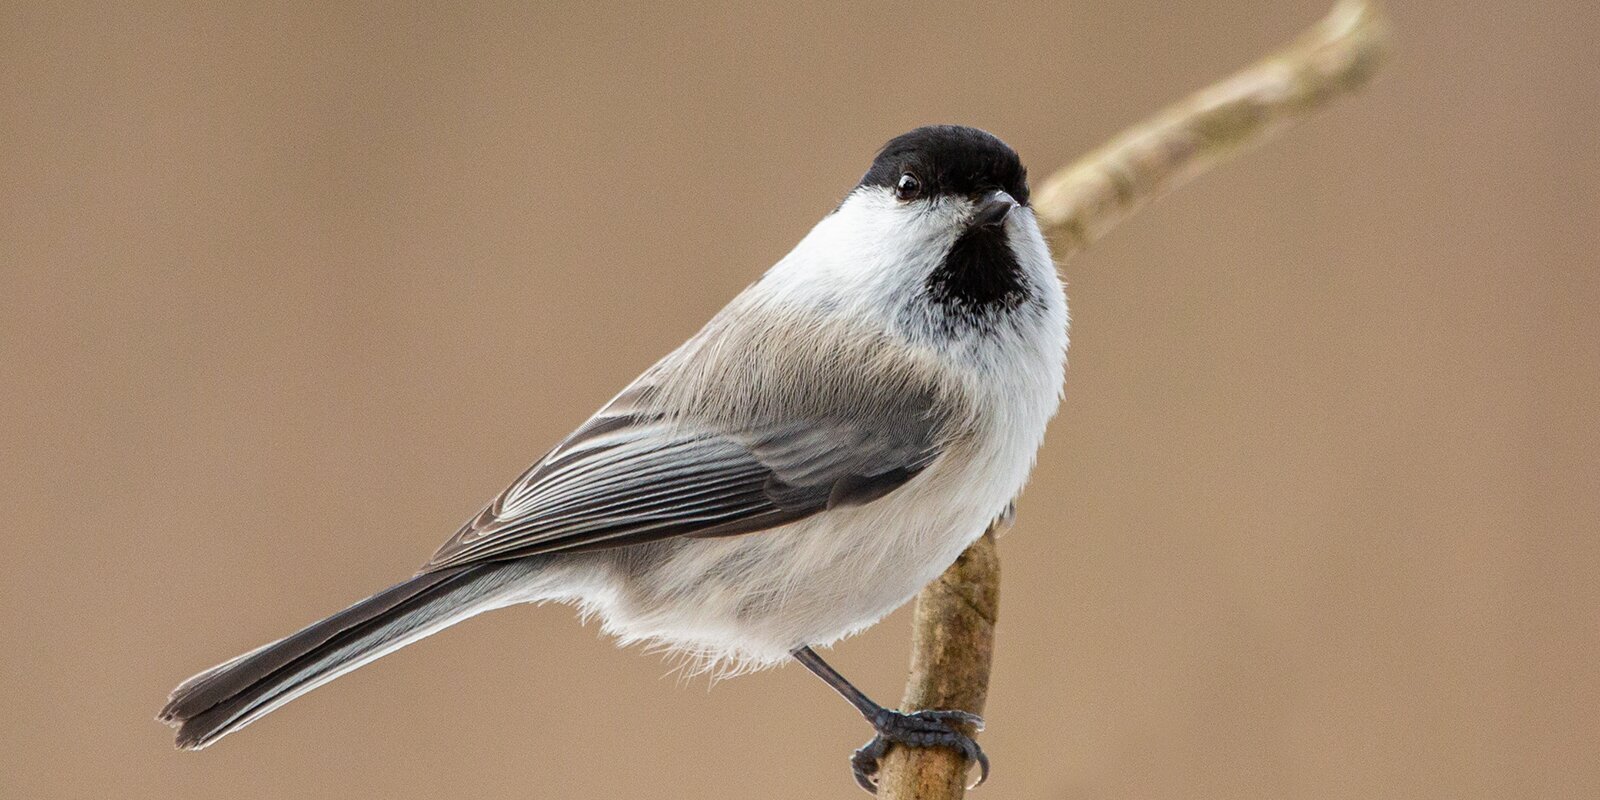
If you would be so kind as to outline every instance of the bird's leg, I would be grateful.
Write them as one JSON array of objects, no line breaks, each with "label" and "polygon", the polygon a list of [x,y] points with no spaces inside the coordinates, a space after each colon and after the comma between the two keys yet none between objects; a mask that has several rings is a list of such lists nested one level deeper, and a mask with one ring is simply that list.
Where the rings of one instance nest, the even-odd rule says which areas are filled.
[{"label": "bird's leg", "polygon": [[793,657],[830,686],[855,707],[876,731],[875,737],[852,755],[852,769],[857,783],[868,792],[876,795],[878,764],[893,743],[917,747],[945,747],[955,750],[980,766],[980,777],[973,786],[981,785],[989,776],[990,762],[972,737],[962,731],[958,725],[970,725],[976,730],[982,730],[984,721],[978,716],[961,710],[930,710],[906,713],[886,708],[873,701],[828,664],[808,646],[792,651]]}]

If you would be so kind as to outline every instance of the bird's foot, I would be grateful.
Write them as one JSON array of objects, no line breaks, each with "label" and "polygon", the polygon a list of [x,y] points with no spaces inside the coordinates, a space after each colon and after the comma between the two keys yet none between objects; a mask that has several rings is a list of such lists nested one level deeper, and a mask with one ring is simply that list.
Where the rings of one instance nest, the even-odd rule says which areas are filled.
[{"label": "bird's foot", "polygon": [[869,793],[876,794],[878,766],[892,743],[916,747],[945,747],[959,752],[970,762],[976,762],[981,770],[978,780],[968,788],[975,788],[987,780],[990,769],[989,760],[973,738],[962,731],[959,726],[970,725],[975,730],[982,730],[984,721],[977,715],[957,710],[933,710],[905,713],[887,709],[881,709],[868,718],[878,735],[854,753],[851,760],[854,776],[858,784]]}]

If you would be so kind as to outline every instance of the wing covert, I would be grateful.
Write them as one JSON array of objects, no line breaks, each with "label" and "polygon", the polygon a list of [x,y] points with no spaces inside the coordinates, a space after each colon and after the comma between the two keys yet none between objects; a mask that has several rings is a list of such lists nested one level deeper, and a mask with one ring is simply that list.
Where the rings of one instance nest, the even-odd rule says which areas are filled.
[{"label": "wing covert", "polygon": [[875,418],[766,421],[735,430],[702,422],[674,420],[652,407],[650,386],[641,386],[624,393],[525,473],[443,545],[423,570],[429,571],[476,562],[512,559],[541,553],[609,548],[678,536],[724,536],[750,533],[796,521],[834,506],[872,502],[909,481],[938,456],[940,431],[927,403],[898,402]]}]

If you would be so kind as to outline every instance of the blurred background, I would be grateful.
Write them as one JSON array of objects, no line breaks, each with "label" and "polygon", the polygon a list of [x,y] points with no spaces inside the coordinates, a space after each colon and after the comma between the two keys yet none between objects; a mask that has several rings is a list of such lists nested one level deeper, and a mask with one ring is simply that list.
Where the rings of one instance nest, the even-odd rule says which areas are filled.
[{"label": "blurred background", "polygon": [[[0,4],[0,490],[6,555],[0,559],[0,794],[15,798],[856,797],[845,762],[868,728],[801,668],[684,686],[659,657],[616,650],[562,607],[509,610],[472,621],[328,686],[203,754],[177,753],[152,716],[176,681],[400,579],[535,457],[787,251],[855,183],[879,143],[923,122],[974,123],[1008,139],[1040,178],[1157,108],[1276,47],[1324,13],[1330,0],[1077,1],[959,5],[791,4],[764,9],[539,3],[405,9],[370,4]],[[1600,270],[1594,253],[1600,212],[1600,23],[1590,3],[1394,3],[1400,50],[1374,87],[1144,212],[1066,269],[1074,324],[1066,400],[1003,550],[1002,620],[984,745],[997,764],[986,798],[1575,798],[1600,796],[1600,541]],[[871,693],[897,699],[906,672],[907,613],[834,650],[835,663]]]}]

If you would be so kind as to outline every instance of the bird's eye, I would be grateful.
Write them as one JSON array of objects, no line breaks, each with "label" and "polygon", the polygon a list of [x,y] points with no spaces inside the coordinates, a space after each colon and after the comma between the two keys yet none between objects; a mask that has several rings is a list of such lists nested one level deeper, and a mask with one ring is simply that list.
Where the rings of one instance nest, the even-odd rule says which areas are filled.
[{"label": "bird's eye", "polygon": [[912,173],[904,173],[899,179],[896,185],[896,197],[902,201],[908,201],[917,197],[921,191],[921,183]]}]

